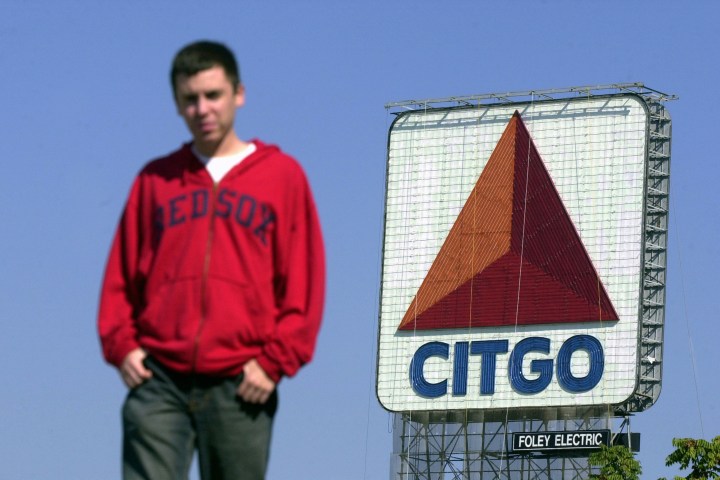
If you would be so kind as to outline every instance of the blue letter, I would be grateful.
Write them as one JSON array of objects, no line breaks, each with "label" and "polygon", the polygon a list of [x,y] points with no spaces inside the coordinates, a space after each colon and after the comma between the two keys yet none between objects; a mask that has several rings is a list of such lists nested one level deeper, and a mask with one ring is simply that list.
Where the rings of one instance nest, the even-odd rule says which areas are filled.
[{"label": "blue letter", "polygon": [[254,229],[253,233],[260,238],[261,242],[266,246],[266,238],[265,234],[269,226],[275,223],[275,215],[269,206],[263,203],[262,202],[261,207],[262,223],[258,227]]},{"label": "blue letter", "polygon": [[157,232],[161,233],[164,229],[164,207],[160,206],[156,208],[155,215],[154,225]]},{"label": "blue letter", "polygon": [[[604,358],[602,346],[596,338],[588,335],[577,335],[568,339],[562,346],[559,351],[557,359],[557,368],[558,382],[563,388],[572,393],[580,393],[588,391],[594,388],[599,382],[602,376],[604,369]],[[573,376],[570,366],[572,355],[576,350],[586,350],[589,355],[589,370],[586,376],[580,378]]]},{"label": "blue letter", "polygon": [[544,360],[531,360],[531,371],[535,373],[539,373],[539,377],[533,380],[529,380],[523,376],[522,368],[524,356],[531,351],[538,351],[547,354],[549,353],[550,339],[542,337],[531,337],[522,340],[516,345],[510,357],[508,368],[512,387],[520,393],[531,394],[539,393],[547,387],[552,380],[553,366],[553,361],[548,359]]},{"label": "blue letter", "polygon": [[418,348],[411,362],[410,369],[410,380],[413,390],[419,395],[430,398],[437,398],[447,393],[447,379],[435,384],[428,383],[424,376],[423,370],[425,361],[430,357],[434,356],[438,356],[446,360],[448,359],[449,351],[449,344],[440,342],[430,342]]},{"label": "blue letter", "polygon": [[474,341],[471,345],[471,354],[481,354],[481,383],[480,394],[493,394],[495,387],[496,363],[496,357],[498,353],[507,353],[508,349],[508,340],[495,340],[491,341]]},{"label": "blue letter", "polygon": [[169,201],[169,226],[174,226],[184,222],[186,217],[181,213],[178,203],[186,199],[186,195],[180,195],[173,198]]},{"label": "blue letter", "polygon": [[[255,210],[255,200],[251,197],[247,195],[242,195],[238,201],[237,208],[235,214],[235,218],[237,222],[241,225],[245,227],[249,227],[251,225]],[[243,211],[246,201],[249,205],[249,210],[245,216],[243,219]]]},{"label": "blue letter", "polygon": [[453,395],[466,395],[467,389],[468,367],[468,342],[457,342],[455,345],[454,364],[453,377]]},{"label": "blue letter", "polygon": [[216,210],[215,215],[224,218],[228,218],[231,212],[233,207],[229,200],[224,197],[228,196],[232,198],[236,196],[235,192],[224,189],[219,192],[218,203],[226,209],[223,212],[220,209]]},{"label": "blue letter", "polygon": [[198,218],[206,215],[208,206],[208,190],[197,190],[192,193],[192,218]]}]

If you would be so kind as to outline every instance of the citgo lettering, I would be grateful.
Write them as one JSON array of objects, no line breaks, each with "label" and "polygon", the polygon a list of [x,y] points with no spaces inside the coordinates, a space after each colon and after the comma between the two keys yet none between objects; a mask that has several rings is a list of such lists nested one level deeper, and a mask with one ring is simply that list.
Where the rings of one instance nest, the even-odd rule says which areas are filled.
[{"label": "citgo lettering", "polygon": [[[561,387],[571,393],[582,393],[590,390],[598,384],[604,371],[604,355],[602,346],[596,338],[588,335],[577,335],[567,339],[560,348],[556,359],[535,359],[530,362],[530,369],[537,377],[530,379],[523,374],[522,368],[524,357],[531,352],[537,352],[548,355],[550,351],[550,339],[543,337],[529,337],[518,342],[509,356],[508,367],[510,384],[515,391],[524,394],[537,394],[546,389],[553,379],[553,371],[556,370],[557,380]],[[462,396],[467,394],[467,387],[469,355],[479,355],[481,360],[480,375],[480,395],[492,395],[495,391],[496,364],[498,356],[508,354],[508,340],[489,340],[487,341],[456,342],[454,347],[452,396]],[[419,395],[429,398],[438,398],[448,393],[447,378],[437,383],[430,383],[425,379],[423,370],[426,360],[432,357],[438,357],[444,360],[449,360],[450,344],[436,341],[421,345],[414,355],[410,365],[409,375],[412,388]],[[579,350],[588,352],[590,368],[584,377],[575,377],[571,370],[571,360],[574,353]]]}]

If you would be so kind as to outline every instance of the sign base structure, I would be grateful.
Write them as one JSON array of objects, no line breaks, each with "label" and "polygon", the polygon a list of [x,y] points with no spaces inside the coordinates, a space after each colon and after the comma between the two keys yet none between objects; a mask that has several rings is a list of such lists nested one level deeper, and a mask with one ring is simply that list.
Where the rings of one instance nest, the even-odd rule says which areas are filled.
[{"label": "sign base structure", "polygon": [[389,130],[377,360],[377,397],[382,406],[395,414],[395,439],[391,479],[580,479],[589,476],[588,455],[600,444],[623,438],[635,449],[629,418],[653,406],[661,393],[668,230],[671,121],[664,103],[677,98],[636,83],[406,101],[385,105],[396,117]]},{"label": "sign base structure", "polygon": [[591,467],[588,463],[589,454],[599,449],[599,445],[625,445],[633,451],[639,451],[639,434],[629,434],[629,419],[619,422],[607,413],[588,410],[567,412],[558,410],[544,412],[545,418],[525,419],[508,419],[493,415],[485,416],[482,411],[405,413],[395,415],[394,449],[391,461],[391,480],[499,479],[528,480],[550,479],[584,480],[599,472],[599,467]]}]

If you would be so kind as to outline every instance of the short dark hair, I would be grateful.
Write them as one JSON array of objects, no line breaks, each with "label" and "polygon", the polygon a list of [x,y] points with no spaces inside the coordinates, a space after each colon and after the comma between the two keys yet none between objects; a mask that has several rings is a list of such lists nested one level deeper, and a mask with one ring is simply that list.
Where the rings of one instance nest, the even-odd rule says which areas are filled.
[{"label": "short dark hair", "polygon": [[215,66],[221,66],[235,89],[241,83],[239,69],[233,52],[227,47],[221,43],[204,40],[191,43],[179,50],[173,61],[170,76],[174,97],[176,93],[176,81],[179,75],[191,76],[196,74],[201,71],[209,69]]}]

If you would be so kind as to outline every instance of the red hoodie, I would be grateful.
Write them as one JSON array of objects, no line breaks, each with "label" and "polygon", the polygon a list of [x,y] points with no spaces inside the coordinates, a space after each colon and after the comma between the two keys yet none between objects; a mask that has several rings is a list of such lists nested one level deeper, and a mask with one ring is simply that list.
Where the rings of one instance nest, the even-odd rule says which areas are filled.
[{"label": "red hoodie", "polygon": [[255,141],[257,150],[229,172],[219,183],[215,184],[201,162],[193,154],[189,145],[163,158],[148,163],[135,179],[111,248],[101,293],[98,326],[105,359],[119,368],[127,353],[140,346],[164,365],[178,371],[223,376],[237,376],[246,362],[254,357],[273,380],[292,375],[312,357],[322,314],[325,276],[324,252],[319,222],[309,185],[299,164],[276,147]]}]

